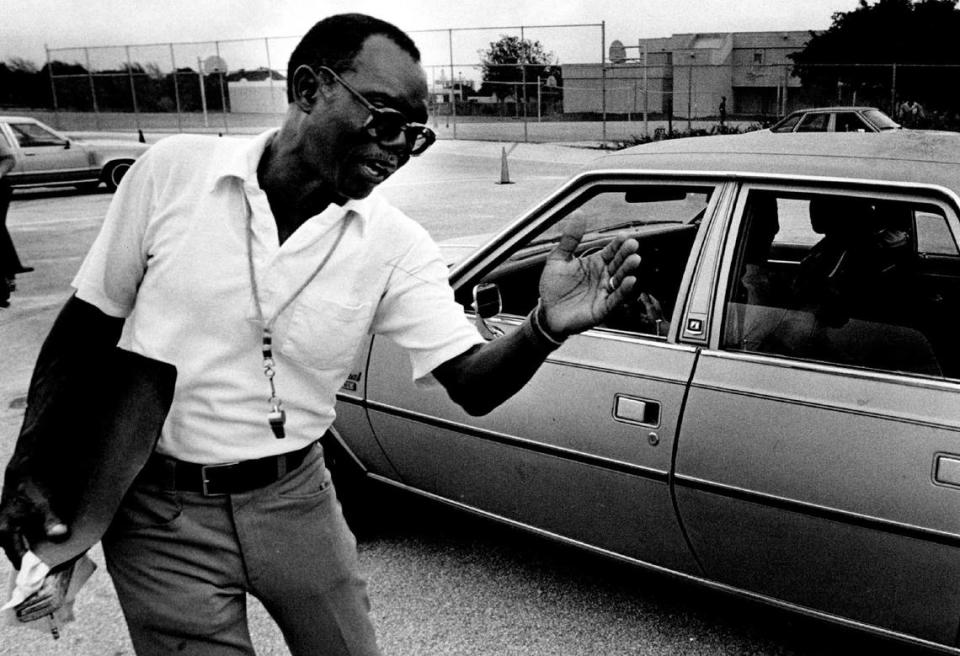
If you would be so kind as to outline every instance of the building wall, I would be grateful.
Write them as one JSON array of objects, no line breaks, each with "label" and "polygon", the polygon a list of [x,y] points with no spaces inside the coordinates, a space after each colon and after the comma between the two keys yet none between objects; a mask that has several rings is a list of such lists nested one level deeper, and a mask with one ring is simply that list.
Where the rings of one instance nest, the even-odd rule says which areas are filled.
[{"label": "building wall", "polygon": [[[728,113],[767,114],[783,113],[797,94],[801,81],[791,74],[792,62],[787,55],[802,50],[811,35],[807,31],[783,32],[703,33],[677,34],[670,37],[638,40],[639,52],[647,51],[648,112],[665,113],[671,109],[675,118],[700,118],[717,116],[721,99],[726,96]],[[601,112],[602,104],[600,64],[564,65],[564,112]],[[621,64],[607,64],[607,82],[606,109],[608,113],[633,113],[634,87],[639,84],[639,103],[643,98],[643,67],[634,61]]]}]

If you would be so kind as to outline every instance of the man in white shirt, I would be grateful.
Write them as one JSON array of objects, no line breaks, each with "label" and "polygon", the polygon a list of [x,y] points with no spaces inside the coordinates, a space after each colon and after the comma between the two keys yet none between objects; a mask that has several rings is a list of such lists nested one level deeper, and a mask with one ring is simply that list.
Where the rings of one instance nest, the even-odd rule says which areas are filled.
[{"label": "man in white shirt", "polygon": [[[378,654],[364,582],[357,572],[355,541],[344,521],[316,442],[333,421],[335,396],[365,333],[386,335],[408,350],[418,382],[438,381],[469,413],[487,413],[521,388],[564,337],[596,325],[633,288],[637,243],[617,237],[605,250],[582,260],[573,257],[580,235],[567,233],[547,263],[541,283],[542,303],[518,331],[485,343],[453,299],[443,259],[425,231],[381,198],[374,188],[435,139],[426,125],[427,86],[415,44],[396,27],[366,16],[351,14],[326,18],[311,29],[291,56],[288,79],[289,110],[283,126],[248,142],[193,136],[171,137],[155,145],[131,168],[112,203],[101,233],[73,282],[77,292],[63,310],[41,352],[29,397],[36,400],[55,393],[60,379],[80,372],[92,355],[114,345],[177,366],[175,396],[154,453],[130,489],[103,540],[107,563],[138,654],[253,654],[245,616],[246,594],[257,596],[278,623],[293,655]],[[0,540],[16,565],[30,540],[66,534],[69,529],[55,515],[56,503],[25,473],[32,430],[42,430],[43,421],[28,411],[18,448],[8,468],[0,514]],[[44,597],[23,602],[22,620],[48,613],[56,600]]]}]

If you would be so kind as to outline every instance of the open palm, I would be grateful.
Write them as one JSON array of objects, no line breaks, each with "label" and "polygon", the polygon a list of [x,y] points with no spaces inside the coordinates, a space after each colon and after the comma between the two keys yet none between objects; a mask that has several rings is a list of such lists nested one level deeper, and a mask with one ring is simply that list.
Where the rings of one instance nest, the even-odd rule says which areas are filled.
[{"label": "open palm", "polygon": [[539,291],[546,315],[547,327],[553,334],[564,335],[582,332],[599,324],[611,310],[626,299],[636,283],[635,272],[641,259],[636,253],[638,245],[635,239],[617,235],[601,250],[578,258],[574,253],[582,238],[583,226],[574,223],[565,230],[556,248],[549,254],[540,280]]}]

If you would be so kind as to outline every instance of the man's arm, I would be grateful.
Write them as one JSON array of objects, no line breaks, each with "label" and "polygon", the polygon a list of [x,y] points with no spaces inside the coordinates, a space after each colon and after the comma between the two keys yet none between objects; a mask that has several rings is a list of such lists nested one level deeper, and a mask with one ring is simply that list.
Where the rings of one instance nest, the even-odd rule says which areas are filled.
[{"label": "man's arm", "polygon": [[6,469],[0,506],[0,544],[15,567],[19,567],[20,561],[29,544],[43,538],[63,539],[70,531],[52,510],[48,493],[43,482],[34,475],[35,461],[43,455],[37,452],[38,436],[44,435],[58,394],[86,372],[101,365],[104,355],[117,344],[125,320],[106,315],[94,306],[73,296],[63,307],[41,349],[29,387],[25,417],[14,452]]},{"label": "man's arm", "polygon": [[472,415],[486,414],[517,392],[528,382],[549,354],[568,336],[597,326],[610,311],[628,297],[636,282],[634,274],[640,261],[637,240],[617,236],[602,251],[583,258],[575,257],[575,250],[582,236],[582,227],[574,226],[564,233],[555,249],[548,257],[540,282],[540,303],[518,330],[476,347],[446,362],[433,370],[434,377],[444,386],[450,397]]}]

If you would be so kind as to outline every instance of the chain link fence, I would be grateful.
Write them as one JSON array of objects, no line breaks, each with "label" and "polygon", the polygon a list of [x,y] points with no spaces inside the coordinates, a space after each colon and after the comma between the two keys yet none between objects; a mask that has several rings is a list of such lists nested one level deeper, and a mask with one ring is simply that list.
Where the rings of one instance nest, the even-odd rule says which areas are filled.
[{"label": "chain link fence", "polygon": [[[442,138],[489,139],[507,141],[583,141],[640,140],[675,133],[696,133],[752,129],[768,124],[796,108],[829,105],[867,105],[879,107],[907,126],[960,129],[960,103],[952,92],[960,66],[941,65],[863,64],[823,65],[796,70],[792,64],[742,64],[735,61],[712,65],[674,59],[668,51],[611,64],[605,53],[605,23],[589,24],[463,28],[410,32],[420,48],[430,91],[430,122]],[[49,49],[42,70],[1,70],[9,77],[0,81],[0,106],[23,108],[64,130],[201,131],[224,133],[252,132],[280,124],[286,111],[286,62],[300,37],[270,37],[254,39]],[[482,54],[503,37],[540,42],[547,56],[540,63],[484,64]]]}]

